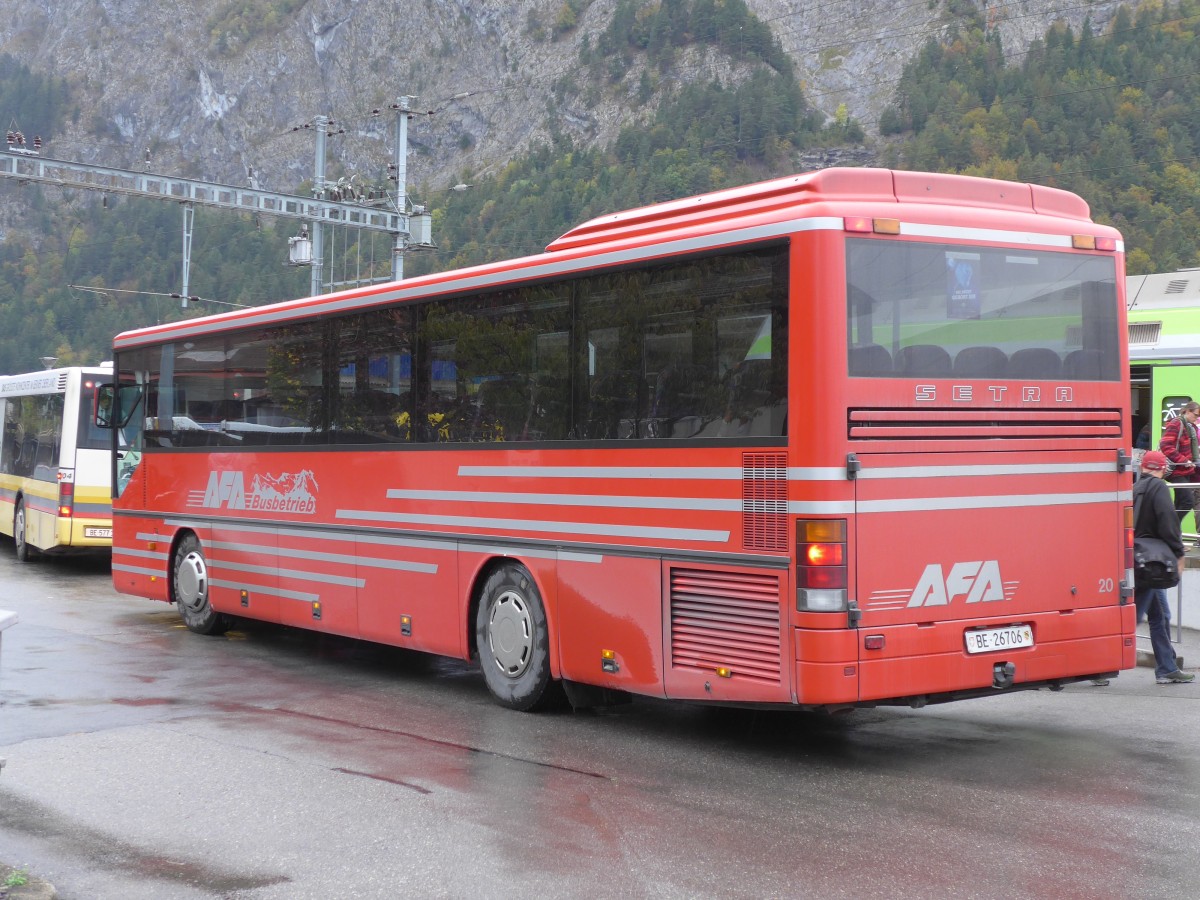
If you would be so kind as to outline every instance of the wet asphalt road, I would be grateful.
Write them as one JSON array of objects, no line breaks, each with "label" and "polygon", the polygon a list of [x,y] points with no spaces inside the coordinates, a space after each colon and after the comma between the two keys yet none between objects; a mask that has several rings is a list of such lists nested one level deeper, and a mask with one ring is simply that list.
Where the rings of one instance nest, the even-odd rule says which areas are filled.
[{"label": "wet asphalt road", "polygon": [[63,561],[18,565],[9,542],[0,541],[0,607],[20,614],[0,643],[0,820],[0,862],[21,866],[53,882],[62,898],[149,898],[598,897],[1195,897],[1200,889],[1200,685],[1156,686],[1147,668],[1124,673],[1108,689],[1084,685],[914,710],[864,710],[839,719],[793,713],[730,711],[644,700],[601,713],[519,714],[492,705],[478,673],[459,663],[249,622],[222,638],[202,638],[183,629],[172,607],[114,593],[105,564]]}]

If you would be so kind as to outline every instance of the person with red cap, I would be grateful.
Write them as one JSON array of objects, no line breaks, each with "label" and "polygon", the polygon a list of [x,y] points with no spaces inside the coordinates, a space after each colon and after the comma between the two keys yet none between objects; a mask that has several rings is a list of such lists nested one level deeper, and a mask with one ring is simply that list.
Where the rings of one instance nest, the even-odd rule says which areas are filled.
[{"label": "person with red cap", "polygon": [[[1168,466],[1167,458],[1161,451],[1151,450],[1144,455],[1141,462],[1142,476],[1134,485],[1133,494],[1135,509],[1134,536],[1156,538],[1164,542],[1177,558],[1182,569],[1184,550],[1179,518],[1176,513],[1170,490],[1162,481]],[[1164,615],[1154,587],[1135,585],[1135,603],[1138,617],[1146,616],[1156,664],[1155,671],[1157,684],[1185,683],[1194,681],[1195,675],[1181,671],[1176,664],[1174,649],[1171,645]]]}]

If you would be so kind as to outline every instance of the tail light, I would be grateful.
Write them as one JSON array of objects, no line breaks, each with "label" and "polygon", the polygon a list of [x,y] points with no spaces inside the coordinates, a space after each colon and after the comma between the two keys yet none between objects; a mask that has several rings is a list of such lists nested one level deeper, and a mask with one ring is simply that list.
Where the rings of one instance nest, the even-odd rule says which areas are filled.
[{"label": "tail light", "polygon": [[74,487],[73,483],[67,482],[60,482],[59,487],[58,512],[58,516],[64,518],[68,518],[73,515],[74,495]]},{"label": "tail light", "polygon": [[823,519],[819,520],[797,520],[797,610],[804,611],[836,612],[846,610],[848,581],[846,536],[848,522],[844,519]]}]

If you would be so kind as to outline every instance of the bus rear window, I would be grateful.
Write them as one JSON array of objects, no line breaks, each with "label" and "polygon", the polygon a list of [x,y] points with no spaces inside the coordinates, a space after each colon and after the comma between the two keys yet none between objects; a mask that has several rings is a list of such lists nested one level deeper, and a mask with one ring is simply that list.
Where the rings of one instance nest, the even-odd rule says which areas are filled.
[{"label": "bus rear window", "polygon": [[895,377],[1013,378],[1022,380],[1115,381],[1119,378],[1119,324],[1114,257],[1073,253],[855,238],[847,240],[847,272],[849,375],[854,376]]}]

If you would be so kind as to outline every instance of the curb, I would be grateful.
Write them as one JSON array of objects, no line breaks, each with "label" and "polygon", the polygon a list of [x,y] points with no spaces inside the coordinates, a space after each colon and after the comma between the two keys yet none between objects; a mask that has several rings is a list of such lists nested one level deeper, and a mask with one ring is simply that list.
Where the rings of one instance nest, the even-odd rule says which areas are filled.
[{"label": "curb", "polygon": [[[1156,661],[1152,650],[1149,649],[1137,648],[1137,667],[1144,667],[1152,669],[1156,667]],[[1176,655],[1176,664],[1177,668],[1181,669],[1185,668],[1184,657],[1180,655]]]}]

